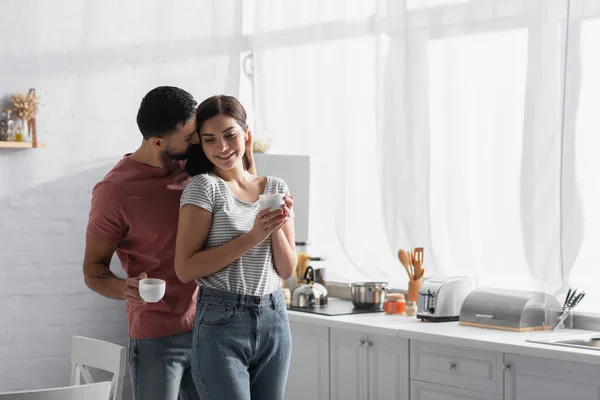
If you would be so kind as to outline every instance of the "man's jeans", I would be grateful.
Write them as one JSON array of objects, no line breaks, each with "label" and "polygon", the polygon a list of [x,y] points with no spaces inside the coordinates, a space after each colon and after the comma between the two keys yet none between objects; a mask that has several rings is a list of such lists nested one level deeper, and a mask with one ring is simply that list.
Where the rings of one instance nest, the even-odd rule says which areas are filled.
[{"label": "man's jeans", "polygon": [[192,360],[193,378],[202,400],[282,400],[290,362],[291,350],[291,335],[284,296],[280,289],[266,296],[251,296],[200,287],[194,329]]},{"label": "man's jeans", "polygon": [[148,339],[130,339],[129,346],[129,358],[133,396],[134,400],[198,400],[199,397],[195,387],[191,373],[191,360],[192,332],[158,338]]}]

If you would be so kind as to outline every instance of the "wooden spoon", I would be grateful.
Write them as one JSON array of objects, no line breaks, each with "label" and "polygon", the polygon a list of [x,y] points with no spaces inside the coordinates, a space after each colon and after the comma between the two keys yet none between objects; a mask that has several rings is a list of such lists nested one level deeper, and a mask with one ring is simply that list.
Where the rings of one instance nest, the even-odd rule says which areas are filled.
[{"label": "wooden spoon", "polygon": [[409,267],[411,262],[410,257],[410,256],[404,249],[400,249],[399,251],[398,249],[398,258],[404,267],[408,275],[410,280],[413,280],[413,276]]}]

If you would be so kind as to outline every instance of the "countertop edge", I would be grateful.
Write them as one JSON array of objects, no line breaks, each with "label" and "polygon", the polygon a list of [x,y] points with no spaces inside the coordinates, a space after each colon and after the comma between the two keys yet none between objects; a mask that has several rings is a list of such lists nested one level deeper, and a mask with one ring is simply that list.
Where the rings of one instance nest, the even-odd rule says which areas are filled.
[{"label": "countertop edge", "polygon": [[[456,322],[437,323],[433,325],[416,320],[404,320],[395,325],[394,316],[383,317],[390,319],[386,326],[368,320],[370,314],[331,317],[294,311],[288,311],[289,321],[344,329],[357,330],[368,333],[399,337],[409,340],[427,341],[442,345],[450,345],[486,351],[498,352],[595,365],[600,366],[600,351],[580,349],[527,342],[527,340],[535,337],[558,336],[569,336],[582,333],[592,333],[592,331],[573,330],[568,332],[552,333],[547,331],[543,332],[511,332],[461,326]],[[475,338],[471,336],[481,334],[482,338]]]}]

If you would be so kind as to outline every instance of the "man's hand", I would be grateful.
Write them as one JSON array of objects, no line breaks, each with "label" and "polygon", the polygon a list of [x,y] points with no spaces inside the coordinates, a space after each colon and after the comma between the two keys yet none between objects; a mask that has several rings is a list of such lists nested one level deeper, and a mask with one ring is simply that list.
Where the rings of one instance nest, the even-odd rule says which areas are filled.
[{"label": "man's hand", "polygon": [[148,278],[146,273],[142,273],[139,277],[128,277],[125,282],[125,285],[123,289],[123,293],[126,300],[135,305],[142,305],[147,303],[140,297],[139,292],[139,280]]}]

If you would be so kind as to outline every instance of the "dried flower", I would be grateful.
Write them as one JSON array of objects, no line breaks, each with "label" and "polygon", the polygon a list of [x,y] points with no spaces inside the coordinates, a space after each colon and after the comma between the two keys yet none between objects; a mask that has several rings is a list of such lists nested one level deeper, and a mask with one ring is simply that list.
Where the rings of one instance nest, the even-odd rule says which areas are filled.
[{"label": "dried flower", "polygon": [[29,121],[35,118],[37,113],[40,98],[35,94],[35,90],[31,89],[27,95],[21,92],[11,95],[11,98],[14,110],[17,116],[21,119],[25,121]]}]

